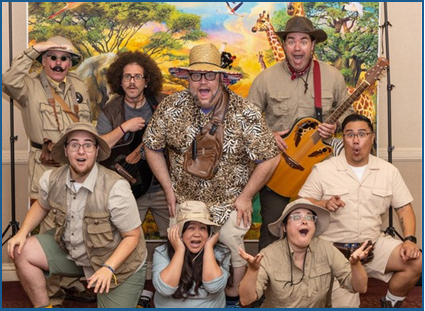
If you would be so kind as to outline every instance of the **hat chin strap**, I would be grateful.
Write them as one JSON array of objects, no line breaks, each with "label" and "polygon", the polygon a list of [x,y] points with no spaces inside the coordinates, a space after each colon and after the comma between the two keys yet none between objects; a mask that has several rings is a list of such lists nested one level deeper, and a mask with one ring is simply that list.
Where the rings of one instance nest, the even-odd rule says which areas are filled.
[{"label": "hat chin strap", "polygon": [[192,260],[192,263],[198,258],[203,251],[204,249],[204,247],[202,247],[202,248],[198,253]]}]

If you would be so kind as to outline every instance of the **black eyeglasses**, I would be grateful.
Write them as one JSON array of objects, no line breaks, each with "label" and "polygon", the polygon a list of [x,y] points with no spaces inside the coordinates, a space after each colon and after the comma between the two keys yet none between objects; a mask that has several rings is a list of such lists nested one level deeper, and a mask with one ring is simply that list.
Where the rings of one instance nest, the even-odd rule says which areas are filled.
[{"label": "black eyeglasses", "polygon": [[355,134],[356,133],[351,133],[343,134],[343,136],[349,139],[355,139],[353,138],[358,137],[360,139],[364,139],[369,135],[373,134],[373,132],[362,132]]},{"label": "black eyeglasses", "polygon": [[143,75],[139,74],[134,75],[134,76],[130,74],[123,74],[122,79],[123,81],[128,82],[132,80],[130,79],[134,79],[137,83],[138,82],[142,81],[145,77]]},{"label": "black eyeglasses", "polygon": [[217,72],[208,72],[204,73],[196,72],[190,72],[189,75],[192,81],[197,82],[201,81],[203,75],[207,81],[211,81],[215,80]]},{"label": "black eyeglasses", "polygon": [[57,61],[55,60],[59,59],[63,62],[67,61],[67,60],[72,58],[70,56],[66,56],[64,55],[60,57],[56,55],[49,54],[45,56],[49,58],[53,61]]}]

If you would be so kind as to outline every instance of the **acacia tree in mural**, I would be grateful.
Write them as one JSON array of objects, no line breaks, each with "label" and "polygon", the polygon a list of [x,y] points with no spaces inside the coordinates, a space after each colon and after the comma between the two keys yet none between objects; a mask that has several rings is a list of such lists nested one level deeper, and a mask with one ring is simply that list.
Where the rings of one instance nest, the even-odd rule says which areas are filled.
[{"label": "acacia tree in mural", "polygon": [[[326,31],[328,37],[327,41],[321,44],[317,45],[315,51],[317,58],[323,61],[332,63],[343,74],[347,84],[354,87],[359,80],[361,73],[374,65],[377,59],[376,51],[378,50],[378,19],[379,3],[371,2],[362,2],[364,9],[360,15],[358,11],[350,11],[345,9],[346,3],[340,2],[304,2],[303,4],[306,16],[311,19],[315,27],[319,27]],[[283,30],[286,23],[290,16],[283,10],[274,13],[272,20],[276,30]]]},{"label": "acacia tree in mural", "polygon": [[161,22],[166,30],[159,31],[145,41],[139,49],[156,59],[167,60],[176,60],[178,56],[171,54],[172,50],[181,48],[185,42],[197,40],[207,35],[200,28],[200,17],[195,15],[178,11],[174,6],[166,3],[146,2],[86,2],[70,8],[69,3],[61,2],[29,2],[29,12],[30,40],[43,41],[52,36],[59,35],[72,39],[73,44],[85,57],[89,57],[96,53],[100,54],[125,50],[131,39],[149,22]]}]

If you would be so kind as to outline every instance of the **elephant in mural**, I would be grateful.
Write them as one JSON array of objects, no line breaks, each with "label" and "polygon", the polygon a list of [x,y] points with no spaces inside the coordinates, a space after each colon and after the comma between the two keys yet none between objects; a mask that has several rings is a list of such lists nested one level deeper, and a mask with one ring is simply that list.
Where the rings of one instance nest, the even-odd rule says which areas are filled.
[{"label": "elephant in mural", "polygon": [[97,120],[100,111],[108,100],[110,91],[107,83],[106,74],[107,70],[116,57],[117,57],[115,53],[106,53],[88,58],[81,63],[75,71],[85,83],[89,93],[91,104],[93,120]]}]

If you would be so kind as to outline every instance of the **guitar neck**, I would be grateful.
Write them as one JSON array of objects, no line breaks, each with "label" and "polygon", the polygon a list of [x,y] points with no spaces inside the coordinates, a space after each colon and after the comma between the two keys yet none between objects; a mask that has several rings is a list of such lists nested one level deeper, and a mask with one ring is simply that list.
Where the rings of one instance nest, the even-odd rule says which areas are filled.
[{"label": "guitar neck", "polygon": [[369,87],[370,84],[365,80],[360,84],[360,85],[344,102],[344,103],[339,106],[324,122],[325,123],[331,124],[335,124],[337,121],[350,106],[358,99],[365,89]]}]

